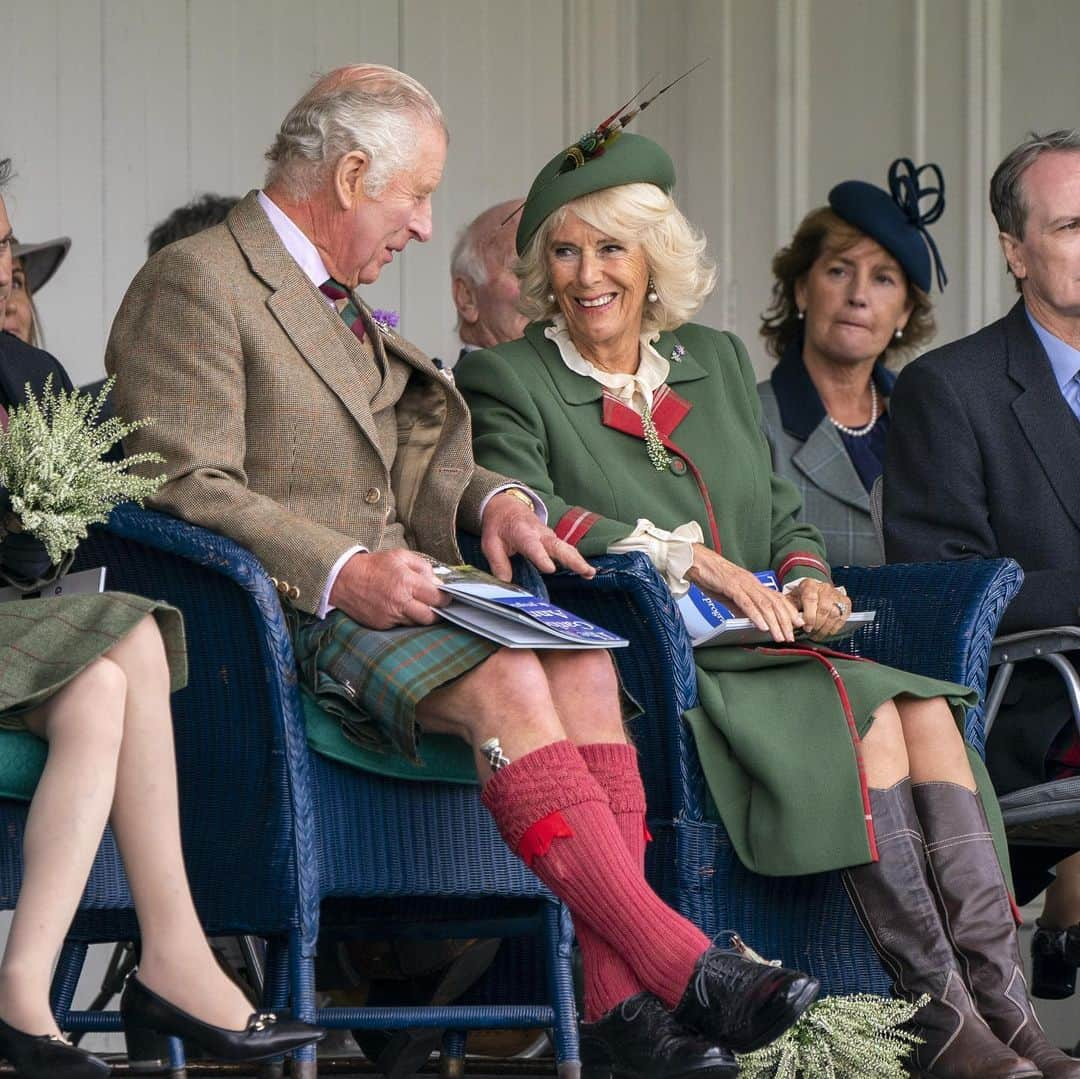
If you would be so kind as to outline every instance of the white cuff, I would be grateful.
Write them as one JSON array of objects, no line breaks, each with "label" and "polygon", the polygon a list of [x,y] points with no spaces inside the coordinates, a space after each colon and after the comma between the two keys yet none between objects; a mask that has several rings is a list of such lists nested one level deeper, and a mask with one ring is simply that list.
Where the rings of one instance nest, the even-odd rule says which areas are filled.
[{"label": "white cuff", "polygon": [[345,563],[357,553],[367,553],[367,548],[361,545],[357,545],[346,550],[338,559],[330,571],[315,616],[321,619],[336,608],[330,603],[330,596],[337,578]]},{"label": "white cuff", "polygon": [[479,512],[482,522],[484,513],[490,500],[496,495],[511,488],[519,489],[529,496],[533,503],[535,514],[545,526],[548,521],[548,514],[547,507],[539,496],[523,483],[517,482],[510,482],[497,487],[484,498],[481,504]]},{"label": "white cuff", "polygon": [[682,596],[689,588],[690,582],[685,578],[694,561],[693,544],[705,542],[702,529],[696,521],[687,522],[670,531],[659,528],[647,519],[639,519],[633,532],[609,546],[606,552],[616,554],[640,551],[645,553],[664,579],[674,596]]}]

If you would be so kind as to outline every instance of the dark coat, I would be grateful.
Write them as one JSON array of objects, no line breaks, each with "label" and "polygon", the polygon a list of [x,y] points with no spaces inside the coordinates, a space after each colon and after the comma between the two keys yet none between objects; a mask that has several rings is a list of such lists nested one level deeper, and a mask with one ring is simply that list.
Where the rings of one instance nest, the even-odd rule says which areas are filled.
[{"label": "dark coat", "polygon": [[49,353],[26,344],[10,333],[2,332],[0,336],[0,402],[6,408],[25,401],[25,387],[28,382],[36,394],[40,394],[48,375],[53,374],[53,391],[63,389],[69,391],[74,387],[60,362]]},{"label": "dark coat", "polygon": [[[1021,300],[1003,319],[968,337],[926,354],[902,371],[893,393],[884,493],[886,555],[891,562],[1010,557],[1020,562],[1026,576],[1021,590],[1004,615],[1000,629],[1004,633],[1080,622],[1080,423],[1066,404]],[[1040,660],[1015,674],[1009,697],[988,744],[988,764],[1000,792],[1044,781],[1044,757],[1068,713],[1048,706],[1037,684],[1058,678]]]}]

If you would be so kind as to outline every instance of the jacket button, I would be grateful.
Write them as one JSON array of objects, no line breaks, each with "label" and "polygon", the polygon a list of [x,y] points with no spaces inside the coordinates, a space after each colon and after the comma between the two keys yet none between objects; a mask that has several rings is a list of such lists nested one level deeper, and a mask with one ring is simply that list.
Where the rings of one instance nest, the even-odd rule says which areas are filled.
[{"label": "jacket button", "polygon": [[277,585],[277,590],[282,594],[288,594],[290,586],[286,580],[280,580]]},{"label": "jacket button", "polygon": [[372,487],[367,490],[364,496],[365,502],[373,505],[379,502],[381,498],[381,493],[379,489]]},{"label": "jacket button", "polygon": [[669,469],[673,474],[681,476],[688,470],[686,464],[680,457],[672,457],[669,463]]},{"label": "jacket button", "polygon": [[289,590],[289,594],[290,598],[294,599],[299,599],[300,595],[300,589],[296,586],[292,586]]},{"label": "jacket button", "polygon": [[279,582],[276,577],[270,577],[269,579],[275,590],[278,586]]}]

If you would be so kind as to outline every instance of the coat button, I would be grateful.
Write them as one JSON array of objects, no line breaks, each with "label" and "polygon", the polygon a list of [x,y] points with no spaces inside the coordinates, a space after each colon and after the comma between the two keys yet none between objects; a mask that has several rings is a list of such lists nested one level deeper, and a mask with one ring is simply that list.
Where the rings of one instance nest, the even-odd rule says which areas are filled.
[{"label": "coat button", "polygon": [[289,597],[294,600],[299,599],[300,595],[300,589],[296,586],[292,586],[289,590]]},{"label": "coat button", "polygon": [[672,456],[669,463],[669,468],[672,473],[679,476],[683,475],[687,470],[686,464],[681,458]]},{"label": "coat button", "polygon": [[381,498],[381,493],[379,489],[372,487],[367,490],[364,496],[365,502],[373,505],[379,502]]},{"label": "coat button", "polygon": [[282,594],[288,594],[290,586],[286,580],[280,580],[277,585],[277,590]]},{"label": "coat button", "polygon": [[269,579],[275,590],[278,586],[279,582],[276,577],[270,577]]}]

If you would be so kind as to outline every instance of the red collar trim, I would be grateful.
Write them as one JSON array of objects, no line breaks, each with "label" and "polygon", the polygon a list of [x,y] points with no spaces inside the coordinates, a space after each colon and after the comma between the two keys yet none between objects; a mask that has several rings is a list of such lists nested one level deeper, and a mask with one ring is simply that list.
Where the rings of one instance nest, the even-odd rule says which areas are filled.
[{"label": "red collar trim", "polygon": [[[694,406],[665,384],[654,395],[653,420],[658,432],[663,439],[668,439]],[[605,389],[603,396],[603,409],[602,418],[604,425],[643,440],[644,432],[640,416],[631,408]]]}]

